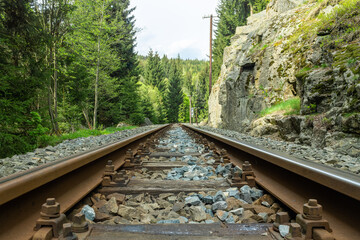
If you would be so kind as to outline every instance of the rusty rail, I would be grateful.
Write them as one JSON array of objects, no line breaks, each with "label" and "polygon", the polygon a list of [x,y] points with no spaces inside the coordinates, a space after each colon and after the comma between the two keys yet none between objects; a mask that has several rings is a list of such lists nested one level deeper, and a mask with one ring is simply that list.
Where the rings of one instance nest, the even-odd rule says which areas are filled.
[{"label": "rusty rail", "polygon": [[136,149],[145,138],[168,126],[169,125],[163,125],[156,128],[108,145],[67,158],[0,179],[0,239],[30,239],[34,233],[33,228],[39,215],[39,209],[48,197],[55,197],[61,204],[61,213],[65,212],[75,205],[79,201],[101,183],[105,164],[109,159],[113,160],[116,169],[124,164],[125,154],[129,148]]},{"label": "rusty rail", "polygon": [[268,150],[258,146],[238,141],[231,138],[193,127],[193,126],[186,124],[185,127],[198,133],[213,141],[219,149],[225,148],[233,164],[240,165],[247,161],[251,163],[256,176],[256,183],[272,194],[296,213],[301,213],[303,208],[303,204],[312,198],[317,199],[323,206],[323,215],[324,219],[328,220],[332,229],[336,239],[360,239],[359,219],[356,213],[360,212],[360,176],[322,165],[296,158],[280,152],[272,150]]}]

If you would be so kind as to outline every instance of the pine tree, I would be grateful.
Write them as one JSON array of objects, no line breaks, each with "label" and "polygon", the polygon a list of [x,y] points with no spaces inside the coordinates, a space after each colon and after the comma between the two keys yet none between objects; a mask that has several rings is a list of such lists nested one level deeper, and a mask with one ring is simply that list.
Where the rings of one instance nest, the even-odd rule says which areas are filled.
[{"label": "pine tree", "polygon": [[170,61],[167,56],[168,55],[163,55],[162,60],[161,58],[161,62],[164,73],[165,78],[169,78],[170,68]]},{"label": "pine tree", "polygon": [[127,121],[136,124],[141,124],[143,121],[143,115],[141,109],[141,99],[138,92],[138,83],[140,71],[138,64],[139,64],[135,50],[136,42],[135,31],[135,20],[132,14],[135,8],[130,8],[130,0],[113,1],[110,8],[111,14],[111,20],[115,19],[118,22],[116,30],[116,37],[118,40],[112,44],[112,50],[116,53],[119,63],[119,67],[110,75],[116,78],[113,89],[118,93],[114,97],[108,100],[109,110],[104,109],[104,116],[106,116],[106,121],[103,122],[108,125],[117,123],[120,121]]},{"label": "pine tree", "polygon": [[161,60],[157,52],[153,53],[152,49],[151,48],[147,57],[147,62],[144,73],[145,81],[147,84],[156,87],[162,92],[164,91],[165,85],[164,80],[165,76],[162,64],[161,65]]},{"label": "pine tree", "polygon": [[45,47],[44,42],[49,40],[42,30],[39,16],[35,14],[28,1],[24,0],[11,0],[7,1],[2,1],[0,5],[0,94],[0,158],[29,151],[36,142],[38,134],[43,134],[41,124],[43,124],[40,115],[45,115],[45,110],[40,103],[42,96],[46,94],[45,88],[46,84],[45,80],[48,76],[47,71],[44,67],[45,51]]},{"label": "pine tree", "polygon": [[196,109],[198,117],[200,121],[208,117],[208,103],[209,91],[208,87],[209,71],[209,65],[206,65],[200,73],[199,75],[198,82],[197,81],[194,97],[194,105]]},{"label": "pine tree", "polygon": [[180,122],[184,123],[189,122],[189,98],[188,96],[184,94],[183,97],[183,101],[179,108],[179,122]]},{"label": "pine tree", "polygon": [[178,122],[179,108],[182,102],[183,98],[183,94],[181,84],[182,86],[182,70],[179,56],[177,59],[174,59],[170,60],[169,82],[169,84],[166,96],[167,117],[168,121],[174,123]]}]

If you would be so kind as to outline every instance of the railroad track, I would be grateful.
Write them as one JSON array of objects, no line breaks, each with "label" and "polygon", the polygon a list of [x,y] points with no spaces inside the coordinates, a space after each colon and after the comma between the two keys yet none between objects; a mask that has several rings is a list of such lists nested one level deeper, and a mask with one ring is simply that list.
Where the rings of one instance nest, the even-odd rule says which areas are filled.
[{"label": "railroad track", "polygon": [[[30,239],[33,235],[37,239],[45,239],[50,236],[62,236],[61,230],[71,239],[72,231],[85,233],[76,233],[80,239],[268,239],[281,238],[279,233],[273,230],[273,220],[276,226],[290,226],[295,240],[299,230],[303,231],[302,237],[307,236],[316,239],[360,239],[359,221],[356,213],[360,213],[360,182],[358,176],[293,158],[273,151],[269,151],[186,125],[182,126],[194,140],[182,143],[171,145],[166,139],[176,134],[165,134],[166,125],[128,139],[69,159],[65,159],[40,168],[0,179],[0,239]],[[80,211],[87,204],[93,205],[97,217],[89,227]],[[135,212],[147,207],[150,203],[165,205],[155,209],[157,218],[151,219],[149,212],[136,219]],[[233,188],[256,184],[268,194],[250,197],[245,194],[247,188]],[[177,170],[191,167],[195,166],[210,175],[189,176],[196,170],[182,172],[182,176],[178,179]],[[234,204],[233,208],[222,208],[214,201],[217,196],[228,205]],[[228,175],[216,171],[227,165],[231,167]],[[64,212],[73,223],[63,225]],[[267,207],[262,205],[263,200],[276,201]],[[188,147],[177,149],[168,148],[164,145],[180,147],[182,144]],[[173,208],[177,203],[184,203],[177,212]],[[207,206],[206,217],[199,206]],[[161,216],[169,208],[173,209],[161,220]],[[207,224],[178,224],[183,221]],[[323,207],[322,213],[318,204],[310,199],[316,199]],[[42,216],[39,220],[41,205],[49,198],[42,208]],[[333,231],[330,233],[326,230],[328,222]],[[298,214],[303,212],[305,203],[305,219]],[[261,192],[254,189],[252,195]],[[272,208],[274,204],[283,210]],[[32,229],[38,223],[37,232]],[[230,215],[222,220],[223,214]],[[243,215],[252,214],[248,219]],[[288,214],[293,223],[289,223]],[[243,172],[240,176],[238,170]],[[231,222],[243,222],[238,224]]]}]

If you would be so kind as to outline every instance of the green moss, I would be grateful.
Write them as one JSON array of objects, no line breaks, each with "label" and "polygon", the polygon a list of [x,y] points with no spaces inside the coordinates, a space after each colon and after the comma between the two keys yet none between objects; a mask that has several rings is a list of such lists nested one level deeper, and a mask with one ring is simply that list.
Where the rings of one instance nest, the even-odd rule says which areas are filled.
[{"label": "green moss", "polygon": [[313,90],[312,88],[312,93],[319,92],[317,93],[323,94],[328,93],[328,92],[331,87],[331,86],[334,82],[334,78],[327,78],[329,79],[325,79],[320,83],[314,86]]},{"label": "green moss", "polygon": [[265,49],[270,45],[266,44],[265,45],[264,44],[260,50],[261,51]]},{"label": "green moss", "polygon": [[280,64],[277,70],[278,75],[280,78],[282,71],[283,73],[283,69],[284,70],[282,65]]},{"label": "green moss", "polygon": [[357,44],[351,44],[347,46],[346,45],[345,49],[340,49],[342,50],[337,51],[334,57],[334,61],[333,66],[338,67],[343,67],[354,64],[356,61],[360,60],[360,46]]},{"label": "green moss", "polygon": [[282,102],[280,102],[280,99],[277,99],[278,103],[268,108],[264,109],[260,112],[260,116],[264,116],[278,111],[283,111],[285,112],[284,115],[299,114],[300,112],[300,98],[296,97]]},{"label": "green moss", "polygon": [[355,85],[350,86],[347,90],[347,94],[350,95],[354,94],[356,90]]},{"label": "green moss", "polygon": [[346,118],[348,118],[352,116],[360,114],[360,112],[352,112],[348,113],[343,113],[342,116]]},{"label": "green moss", "polygon": [[305,67],[303,68],[298,72],[295,74],[295,77],[302,80],[307,77],[311,69],[310,67]]},{"label": "green moss", "polygon": [[350,107],[355,107],[359,104],[360,100],[356,98],[353,98],[350,102],[350,104],[349,102]]}]

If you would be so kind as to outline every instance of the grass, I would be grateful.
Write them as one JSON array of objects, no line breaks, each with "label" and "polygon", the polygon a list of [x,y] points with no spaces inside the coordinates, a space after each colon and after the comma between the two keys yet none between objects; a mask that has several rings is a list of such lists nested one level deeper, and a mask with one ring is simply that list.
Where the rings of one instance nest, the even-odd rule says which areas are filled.
[{"label": "grass", "polygon": [[58,136],[52,135],[53,136],[48,135],[44,135],[39,138],[38,148],[39,147],[44,147],[50,145],[54,146],[66,140],[84,137],[96,136],[110,134],[120,131],[126,130],[129,129],[133,129],[137,127],[135,126],[125,126],[118,128],[114,127],[110,127],[102,130],[98,130],[86,129],[79,130],[73,133],[66,133],[62,135]]},{"label": "grass", "polygon": [[344,112],[343,117],[348,118],[355,115],[360,114],[360,112],[354,112],[350,113],[345,113]]},{"label": "grass", "polygon": [[281,112],[285,115],[299,114],[300,110],[300,98],[296,97],[274,105],[268,108],[262,110],[259,114],[261,117],[277,112]]}]

